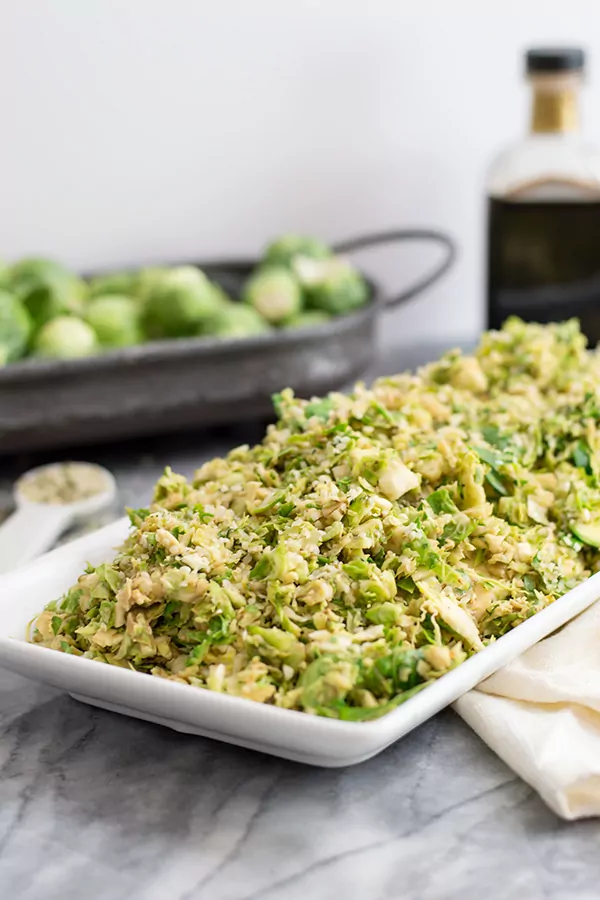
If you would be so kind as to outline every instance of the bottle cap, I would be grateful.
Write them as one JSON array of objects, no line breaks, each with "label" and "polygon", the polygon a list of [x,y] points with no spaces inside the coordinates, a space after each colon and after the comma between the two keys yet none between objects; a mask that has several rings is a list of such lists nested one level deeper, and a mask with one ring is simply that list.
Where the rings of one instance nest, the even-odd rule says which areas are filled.
[{"label": "bottle cap", "polygon": [[526,54],[526,70],[528,74],[582,71],[585,65],[585,54],[582,48],[576,47],[564,47],[560,48],[530,48]]}]

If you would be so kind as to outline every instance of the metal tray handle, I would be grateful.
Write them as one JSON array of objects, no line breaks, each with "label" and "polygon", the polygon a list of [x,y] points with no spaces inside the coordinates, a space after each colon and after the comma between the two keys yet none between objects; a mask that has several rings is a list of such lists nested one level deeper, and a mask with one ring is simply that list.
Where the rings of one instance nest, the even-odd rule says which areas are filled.
[{"label": "metal tray handle", "polygon": [[335,243],[334,248],[335,253],[349,253],[391,243],[412,241],[433,242],[443,247],[445,251],[443,259],[432,271],[400,293],[384,299],[385,306],[393,308],[407,301],[427,289],[443,276],[451,267],[456,256],[456,245],[449,235],[441,231],[427,229],[389,230]]}]

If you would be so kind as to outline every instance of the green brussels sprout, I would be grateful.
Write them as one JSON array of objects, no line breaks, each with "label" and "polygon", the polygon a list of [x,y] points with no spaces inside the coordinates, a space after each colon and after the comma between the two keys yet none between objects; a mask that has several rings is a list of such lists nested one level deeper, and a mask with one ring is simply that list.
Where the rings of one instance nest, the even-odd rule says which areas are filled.
[{"label": "green brussels sprout", "polygon": [[36,335],[34,341],[34,352],[36,356],[58,359],[64,359],[90,356],[98,352],[99,348],[95,332],[89,324],[77,318],[70,316],[59,316],[43,325]]},{"label": "green brussels sprout", "polygon": [[314,237],[290,234],[281,237],[272,242],[266,249],[263,255],[263,264],[268,265],[278,265],[286,267],[290,267],[297,256],[302,256],[313,259],[328,259],[331,255],[331,249],[324,243]]},{"label": "green brussels sprout", "polygon": [[369,288],[363,277],[350,263],[339,257],[333,257],[328,260],[316,260],[298,256],[294,262],[294,271],[305,293],[307,304],[310,308],[322,310],[334,316],[350,312],[365,304],[369,296]]},{"label": "green brussels sprout", "polygon": [[112,294],[132,296],[137,292],[139,277],[137,272],[131,272],[125,271],[106,274],[97,276],[91,279],[88,286],[90,298]]},{"label": "green brussels sprout", "polygon": [[0,288],[8,287],[9,283],[10,275],[10,267],[4,260],[0,259]]},{"label": "green brussels sprout", "polygon": [[144,307],[143,322],[149,336],[156,338],[182,336],[195,334],[203,323],[207,323],[218,311],[222,301],[214,286],[202,271],[192,266],[183,266],[160,272],[155,269],[152,277],[148,277],[149,270],[146,270],[146,277],[144,285]]},{"label": "green brussels sprout", "polygon": [[251,305],[264,319],[273,324],[281,324],[299,313],[302,301],[302,295],[299,284],[295,276],[285,268],[272,266],[258,271],[251,275],[244,287],[243,296],[244,301]]},{"label": "green brussels sprout", "polygon": [[6,357],[5,362],[13,361],[24,355],[32,329],[32,323],[30,315],[17,297],[5,290],[0,290],[0,344]]},{"label": "green brussels sprout", "polygon": [[212,289],[216,299],[218,300],[221,306],[228,306],[232,302],[231,298],[221,286],[217,281],[211,281]]},{"label": "green brussels sprout", "polygon": [[9,287],[23,302],[32,316],[35,327],[38,328],[50,319],[62,314],[78,314],[82,311],[87,289],[85,282],[58,263],[50,260],[30,258],[24,259],[10,267],[7,282]]},{"label": "green brussels sprout", "polygon": [[139,321],[139,305],[135,300],[127,296],[116,294],[108,294],[103,296],[98,296],[91,299],[87,306],[85,318],[92,327],[102,345],[112,347],[126,346],[140,343],[143,339]]},{"label": "green brussels sprout", "polygon": [[200,333],[224,337],[242,337],[264,333],[270,330],[268,323],[258,314],[254,308],[238,302],[229,302],[218,311],[208,325]]},{"label": "green brussels sprout", "polygon": [[315,309],[303,311],[285,323],[285,327],[294,329],[301,328],[317,327],[330,321],[331,317],[328,313],[322,310]]},{"label": "green brussels sprout", "polygon": [[168,267],[147,267],[138,271],[137,276],[136,295],[143,304],[145,302],[152,290],[160,284],[171,271]]}]

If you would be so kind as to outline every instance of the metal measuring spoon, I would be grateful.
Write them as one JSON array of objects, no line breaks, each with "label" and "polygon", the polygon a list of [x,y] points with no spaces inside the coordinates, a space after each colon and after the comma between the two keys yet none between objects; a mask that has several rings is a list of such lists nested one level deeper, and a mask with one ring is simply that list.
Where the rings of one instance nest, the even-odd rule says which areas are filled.
[{"label": "metal measuring spoon", "polygon": [[17,481],[13,493],[16,509],[0,526],[0,573],[8,571],[35,558],[50,548],[61,534],[74,523],[84,520],[110,505],[114,500],[116,493],[116,483],[111,473],[102,467],[92,463],[68,463],[71,467],[80,465],[97,470],[101,487],[100,491],[79,501],[68,503],[55,503],[31,501],[22,490],[24,483],[37,475],[62,467],[64,463],[57,463],[32,469]]}]

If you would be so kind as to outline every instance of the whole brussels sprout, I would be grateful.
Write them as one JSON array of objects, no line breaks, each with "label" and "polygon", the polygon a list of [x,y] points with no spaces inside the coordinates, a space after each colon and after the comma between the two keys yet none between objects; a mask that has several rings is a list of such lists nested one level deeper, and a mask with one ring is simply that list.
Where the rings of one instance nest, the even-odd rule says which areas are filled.
[{"label": "whole brussels sprout", "polygon": [[363,277],[350,263],[339,257],[333,257],[328,260],[316,260],[298,256],[294,263],[294,270],[305,293],[308,306],[335,315],[347,313],[365,304],[369,296],[369,288]]},{"label": "whole brussels sprout", "polygon": [[195,334],[200,326],[208,321],[218,310],[222,301],[211,282],[202,271],[192,266],[184,266],[161,272],[155,272],[153,278],[147,279],[145,287],[143,323],[149,336],[156,338],[184,336]]},{"label": "whole brussels sprout", "polygon": [[232,302],[230,297],[224,289],[219,283],[215,281],[211,281],[211,284],[215,298],[219,303],[221,307],[226,307]]},{"label": "whole brussels sprout", "polygon": [[64,359],[90,356],[100,351],[95,332],[89,324],[77,318],[70,316],[60,316],[43,325],[36,335],[34,341],[34,352],[36,356],[58,359]]},{"label": "whole brussels sprout", "polygon": [[135,294],[138,287],[139,276],[137,272],[126,272],[118,272],[97,276],[90,280],[88,287],[90,298],[112,294],[131,296]]},{"label": "whole brussels sprout", "polygon": [[24,259],[10,267],[7,279],[7,285],[22,301],[32,316],[35,328],[38,328],[47,321],[61,314],[78,314],[82,312],[84,299],[86,295],[87,287],[84,281],[57,262],[45,259],[28,258]]},{"label": "whole brussels sprout", "polygon": [[302,295],[299,283],[295,276],[285,268],[272,266],[255,272],[245,284],[243,292],[243,299],[250,305],[267,321],[273,324],[282,324],[300,311],[302,300]]},{"label": "whole brussels sprout", "polygon": [[146,267],[137,272],[136,297],[144,304],[153,289],[159,285],[169,273],[170,270],[166,267]]},{"label": "whole brussels sprout", "polygon": [[109,294],[102,296],[98,296],[91,299],[87,306],[85,318],[94,330],[102,346],[115,347],[126,346],[140,343],[143,339],[139,321],[139,307],[137,302],[130,297],[117,294]]},{"label": "whole brussels sprout", "polygon": [[229,302],[223,306],[201,333],[222,337],[242,337],[264,333],[270,330],[270,325],[250,306],[235,302]]},{"label": "whole brussels sprout", "polygon": [[5,290],[0,290],[0,345],[3,349],[6,362],[14,361],[24,355],[32,329],[32,323],[30,315],[17,297]]},{"label": "whole brussels sprout", "polygon": [[331,316],[326,311],[314,309],[301,312],[296,316],[286,322],[285,327],[294,329],[299,328],[317,327],[326,323],[331,320]]},{"label": "whole brussels sprout", "polygon": [[271,243],[266,249],[263,255],[263,264],[268,265],[280,265],[289,268],[297,256],[302,256],[314,259],[325,259],[331,257],[331,250],[325,243],[313,237],[294,234],[289,234],[280,237]]},{"label": "whole brussels sprout", "polygon": [[8,287],[9,283],[10,275],[10,267],[4,260],[0,259],[0,288]]}]

